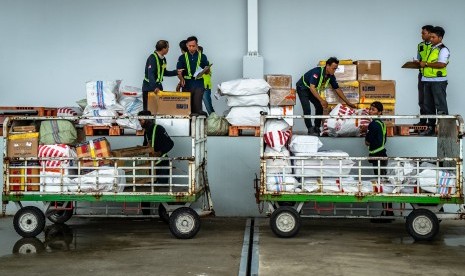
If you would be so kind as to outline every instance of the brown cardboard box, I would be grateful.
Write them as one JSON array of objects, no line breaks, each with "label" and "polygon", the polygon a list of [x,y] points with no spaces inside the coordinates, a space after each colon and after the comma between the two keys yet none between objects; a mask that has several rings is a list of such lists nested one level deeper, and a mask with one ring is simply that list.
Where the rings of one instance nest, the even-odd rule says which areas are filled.
[{"label": "brown cardboard box", "polygon": [[27,191],[39,191],[40,189],[39,183],[40,183],[39,171],[39,167],[33,168],[29,168],[34,166],[38,166],[38,163],[34,163],[28,162],[28,166],[29,167],[25,168],[25,162],[14,162],[10,163],[9,170],[9,191],[25,191],[25,187],[27,184]]},{"label": "brown cardboard box", "polygon": [[356,60],[357,70],[357,79],[360,80],[380,80],[382,79],[381,74],[381,61],[379,60],[358,60],[357,62]]},{"label": "brown cardboard box", "polygon": [[291,89],[292,87],[292,76],[290,75],[265,75],[265,79],[267,82],[271,87],[272,88],[284,88]]},{"label": "brown cardboard box", "polygon": [[282,88],[274,88],[270,89],[270,106],[284,106],[295,105],[296,103],[296,93],[295,89],[291,89],[287,88],[286,89]]},{"label": "brown cardboard box", "polygon": [[357,65],[353,64],[347,65],[343,65],[339,64],[337,69],[334,75],[335,75],[337,81],[352,81],[357,80]]},{"label": "brown cardboard box", "polygon": [[[78,158],[103,158],[111,156],[111,151],[109,142],[107,141],[105,137],[101,137],[93,140],[87,141],[76,146],[76,151]],[[80,161],[81,167],[89,167],[93,166],[97,167],[105,165],[111,165],[111,160],[86,160],[84,161]]]},{"label": "brown cardboard box", "polygon": [[375,101],[379,101],[385,103],[395,103],[395,80],[360,80],[359,83],[360,103],[371,103]]},{"label": "brown cardboard box", "polygon": [[[134,181],[139,184],[151,183],[151,178],[156,182],[156,177],[153,177],[151,169],[143,169],[139,167],[151,167],[152,163],[153,162],[145,160],[117,160],[116,162],[119,168],[125,167],[125,174],[129,179],[128,183],[132,183],[134,179]],[[133,147],[114,150],[111,152],[113,157],[140,157],[144,158],[155,157],[155,153],[153,148],[149,146],[136,146],[138,147]],[[153,174],[155,174],[157,170],[153,170]],[[129,178],[132,176],[139,176],[134,178]],[[135,166],[135,170],[133,169]],[[141,177],[146,176],[148,177]]]},{"label": "brown cardboard box", "polygon": [[173,92],[161,91],[156,93],[152,92],[148,93],[148,110],[154,115],[190,115],[191,111],[191,92]]},{"label": "brown cardboard box", "polygon": [[38,144],[39,132],[30,132],[32,133],[14,134],[8,136],[8,157],[14,158],[37,157],[38,153]]},{"label": "brown cardboard box", "polygon": [[[344,81],[342,82],[338,82],[339,85],[344,94],[349,101],[351,103],[355,103],[353,104],[359,103],[359,83],[356,81]],[[345,104],[342,99],[340,99],[336,92],[331,88],[328,88],[324,90],[323,95],[328,104],[336,104],[340,103]]]}]

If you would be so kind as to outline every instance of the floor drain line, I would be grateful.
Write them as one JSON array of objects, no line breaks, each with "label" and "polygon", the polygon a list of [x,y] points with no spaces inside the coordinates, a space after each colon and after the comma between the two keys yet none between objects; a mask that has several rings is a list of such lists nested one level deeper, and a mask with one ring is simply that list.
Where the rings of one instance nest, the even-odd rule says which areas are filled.
[{"label": "floor drain line", "polygon": [[255,223],[257,219],[249,218],[246,223],[246,227],[245,227],[243,244],[240,264],[239,275],[240,276],[258,275],[259,255],[259,248],[258,242],[259,236],[258,225]]}]

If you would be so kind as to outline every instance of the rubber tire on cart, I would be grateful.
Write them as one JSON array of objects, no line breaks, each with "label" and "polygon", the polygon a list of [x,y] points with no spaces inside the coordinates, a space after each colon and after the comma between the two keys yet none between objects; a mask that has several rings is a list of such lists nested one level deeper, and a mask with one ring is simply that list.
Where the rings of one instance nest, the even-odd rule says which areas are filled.
[{"label": "rubber tire on cart", "polygon": [[270,226],[272,230],[275,235],[281,238],[290,238],[295,236],[299,232],[301,225],[301,218],[297,211],[294,208],[286,206],[277,208],[271,215],[270,220]]},{"label": "rubber tire on cart", "polygon": [[45,225],[45,216],[43,212],[38,208],[34,206],[28,206],[20,209],[15,215],[13,221],[14,228],[17,233],[23,237],[27,238],[28,237],[34,237],[41,233],[44,229]]},{"label": "rubber tire on cart", "polygon": [[406,221],[406,228],[408,233],[417,241],[430,241],[436,236],[439,231],[439,222],[437,217],[434,213],[429,210],[425,209],[415,209],[407,216]]},{"label": "rubber tire on cart", "polygon": [[192,238],[197,234],[200,229],[200,216],[192,209],[188,207],[181,207],[173,211],[169,219],[169,228],[171,232],[176,238],[183,239],[188,239]]},{"label": "rubber tire on cart", "polygon": [[168,223],[169,223],[169,215],[166,209],[162,203],[160,203],[158,207],[158,213],[159,217],[163,222]]},{"label": "rubber tire on cart", "polygon": [[[62,224],[66,222],[72,217],[73,213],[73,209],[67,210],[53,211],[53,208],[52,210],[52,214],[48,215],[47,218],[52,222],[58,224]],[[63,206],[64,202],[57,202],[57,206]]]},{"label": "rubber tire on cart", "polygon": [[38,239],[34,237],[31,237],[27,238],[23,238],[19,240],[14,244],[12,252],[13,254],[24,255],[28,255],[37,254],[42,252],[45,251],[45,245]]}]

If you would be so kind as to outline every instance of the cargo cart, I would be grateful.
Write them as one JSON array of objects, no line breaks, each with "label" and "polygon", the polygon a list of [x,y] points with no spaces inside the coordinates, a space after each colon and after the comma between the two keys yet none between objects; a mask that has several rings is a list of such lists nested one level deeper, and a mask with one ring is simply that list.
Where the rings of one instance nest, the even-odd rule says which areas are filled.
[{"label": "cargo cart", "polygon": [[[194,237],[200,229],[200,216],[214,214],[208,181],[207,172],[205,117],[165,116],[146,116],[130,118],[155,119],[166,118],[175,119],[182,118],[190,120],[190,143],[191,152],[186,156],[174,157],[170,156],[158,157],[148,153],[147,147],[137,147],[126,150],[143,152],[140,156],[127,157],[126,151],[122,150],[110,157],[96,157],[95,151],[88,158],[66,157],[37,157],[37,151],[30,157],[12,157],[14,151],[35,144],[37,149],[37,132],[24,131],[38,131],[38,126],[46,120],[67,120],[75,122],[83,117],[14,117],[5,119],[4,136],[3,170],[4,182],[2,197],[2,210],[5,215],[7,202],[12,202],[19,208],[14,217],[14,227],[18,234],[24,237],[35,237],[44,230],[46,218],[55,223],[64,223],[73,216],[108,217],[155,217],[152,212],[158,202],[158,216],[168,223],[171,232],[176,238],[186,239]],[[91,147],[90,151],[98,150],[96,144]],[[24,202],[30,202],[32,206],[25,206]],[[13,140],[12,136],[24,139]],[[165,181],[156,181],[164,177]],[[102,119],[97,117],[87,119]]]},{"label": "cargo cart", "polygon": [[[254,181],[256,199],[261,212],[265,207],[270,218],[270,228],[279,237],[286,238],[295,236],[299,232],[302,217],[315,218],[367,218],[375,220],[392,220],[398,218],[406,219],[406,227],[408,234],[418,241],[433,239],[438,232],[441,219],[465,219],[462,166],[463,160],[463,120],[461,116],[442,115],[438,116],[344,116],[323,115],[319,116],[272,116],[264,114],[261,119],[260,176]],[[305,118],[339,119],[371,119],[375,117],[394,120],[398,122],[423,118],[436,118],[438,121],[436,137],[419,139],[414,137],[406,138],[388,137],[387,149],[389,154],[389,139],[395,139],[398,144],[404,139],[410,144],[416,139],[420,142],[431,139],[437,139],[437,155],[432,157],[411,157],[412,153],[405,152],[405,157],[353,157],[336,152],[310,153],[303,154],[293,153],[287,154],[265,151],[266,123],[272,120],[294,120],[294,124]],[[338,149],[343,150],[353,144],[345,137],[329,137],[323,139],[337,139]],[[380,175],[382,160],[387,160],[387,175]],[[351,139],[360,139],[359,148],[365,147],[363,137]],[[376,174],[372,164],[371,159],[376,165]]]}]

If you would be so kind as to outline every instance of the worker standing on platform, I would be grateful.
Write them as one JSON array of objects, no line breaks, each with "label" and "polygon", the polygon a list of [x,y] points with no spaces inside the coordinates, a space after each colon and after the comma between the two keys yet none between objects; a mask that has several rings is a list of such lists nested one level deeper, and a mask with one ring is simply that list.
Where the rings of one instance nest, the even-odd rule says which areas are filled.
[{"label": "worker standing on platform", "polygon": [[[421,35],[423,40],[417,46],[417,59],[419,62],[424,61],[425,62],[431,48],[430,34],[433,29],[433,25],[426,25],[422,27]],[[425,115],[424,98],[424,89],[422,80],[423,74],[423,69],[420,67],[418,75],[418,103],[420,110],[420,115]],[[427,119],[420,119],[419,123],[414,124],[420,126],[427,126]]]}]

